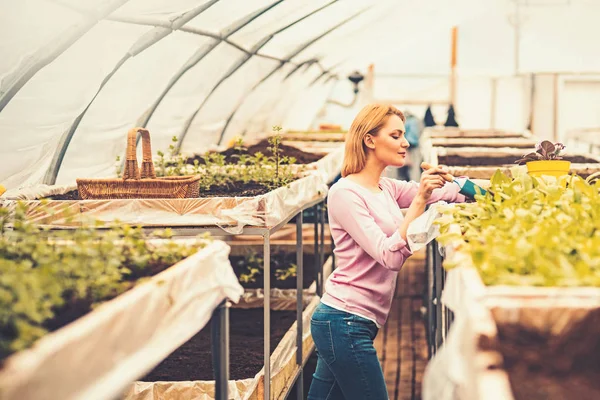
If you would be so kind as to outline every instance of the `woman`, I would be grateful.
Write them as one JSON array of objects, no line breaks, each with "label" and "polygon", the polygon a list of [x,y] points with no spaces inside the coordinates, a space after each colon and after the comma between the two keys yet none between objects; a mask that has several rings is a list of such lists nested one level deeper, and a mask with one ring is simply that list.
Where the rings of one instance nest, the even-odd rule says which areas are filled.
[{"label": "woman", "polygon": [[[317,366],[307,399],[383,400],[388,398],[384,377],[373,343],[379,328],[385,324],[391,305],[398,273],[406,259],[412,254],[407,244],[406,234],[409,223],[424,212],[426,204],[442,200],[453,202],[465,201],[456,184],[446,184],[440,174],[447,172],[444,168],[434,167],[423,172],[419,183],[402,181],[381,177],[383,170],[388,166],[400,167],[404,165],[409,144],[405,137],[404,116],[401,111],[389,105],[371,104],[362,109],[353,122],[346,138],[345,156],[340,180],[331,187],[328,198],[329,225],[334,242],[337,267],[325,285],[325,293],[311,320],[311,332],[318,351]],[[399,209],[409,207],[404,217]]]}]

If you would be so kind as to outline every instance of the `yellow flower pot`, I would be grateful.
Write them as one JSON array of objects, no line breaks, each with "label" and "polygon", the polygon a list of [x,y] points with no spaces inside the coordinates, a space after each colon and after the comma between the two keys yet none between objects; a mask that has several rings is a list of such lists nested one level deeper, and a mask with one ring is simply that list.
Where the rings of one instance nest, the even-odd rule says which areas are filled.
[{"label": "yellow flower pot", "polygon": [[529,175],[537,177],[544,175],[558,177],[569,174],[571,162],[563,160],[541,160],[537,161],[531,161],[526,163]]},{"label": "yellow flower pot", "polygon": [[2,185],[0,185],[0,196],[4,193],[6,192],[6,188]]}]

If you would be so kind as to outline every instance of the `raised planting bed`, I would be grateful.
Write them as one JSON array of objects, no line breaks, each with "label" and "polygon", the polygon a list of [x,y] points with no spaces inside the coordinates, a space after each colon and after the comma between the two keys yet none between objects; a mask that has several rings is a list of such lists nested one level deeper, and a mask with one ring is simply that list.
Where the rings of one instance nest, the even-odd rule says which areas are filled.
[{"label": "raised planting bed", "polygon": [[346,134],[341,132],[315,131],[308,131],[304,132],[294,131],[283,133],[282,137],[284,141],[294,141],[299,142],[304,141],[329,142],[344,142]]},{"label": "raised planting bed", "polygon": [[[267,156],[272,156],[271,146],[267,139],[263,139],[258,142],[245,147],[244,150],[232,147],[217,154],[224,156],[226,163],[237,164],[239,160],[240,155],[245,154],[252,156],[259,152]],[[309,164],[318,160],[326,155],[323,153],[306,152],[296,147],[285,144],[280,144],[279,150],[282,157],[294,158],[296,164]],[[199,164],[204,164],[205,162],[204,158],[198,154],[193,157],[188,158],[186,162],[193,165],[196,159]]]},{"label": "raised planting bed", "polygon": [[[484,166],[476,167],[470,166],[458,167],[454,166],[448,168],[450,174],[454,176],[468,176],[469,178],[482,179],[489,179],[498,171],[506,175],[511,175],[514,167],[516,166]],[[600,171],[600,164],[571,164],[570,173],[585,178]],[[526,171],[526,166],[520,166],[516,168]]]},{"label": "raised planting bed", "polygon": [[[209,399],[214,398],[214,376],[211,366],[210,341],[210,328],[205,328],[141,380],[132,385],[125,396],[125,400],[161,400],[163,393],[169,393],[170,398],[198,398]],[[263,309],[242,310],[230,309],[230,379],[229,387],[230,399],[262,399],[264,384],[263,357]],[[282,399],[290,388],[292,380],[298,372],[296,361],[296,312],[289,310],[271,312],[271,327],[270,332],[271,342],[271,399]],[[314,348],[314,344],[310,335],[310,318],[319,301],[317,297],[307,300],[303,315],[303,359],[307,359]],[[272,298],[272,304],[277,305],[277,298]],[[296,305],[292,304],[290,308],[295,309]]]},{"label": "raised planting bed", "polygon": [[316,203],[324,199],[327,193],[327,186],[320,175],[311,174],[265,194],[251,197],[212,197],[192,199],[144,199],[110,200],[32,200],[71,191],[75,187],[51,187],[31,188],[21,193],[16,193],[11,198],[15,200],[4,200],[4,205],[10,209],[14,209],[18,198],[32,199],[24,201],[28,206],[28,217],[38,224],[59,228],[67,228],[79,226],[91,218],[106,222],[117,220],[126,223],[154,227],[195,227],[218,226],[235,233],[240,233],[244,226],[272,227],[294,215],[306,205]]},{"label": "raised planting bed", "polygon": [[[496,170],[500,169],[502,172],[507,173],[512,167],[516,166],[515,161],[519,159],[527,151],[523,149],[507,148],[495,148],[493,149],[481,147],[457,148],[444,148],[438,147],[432,149],[429,159],[435,164],[441,164],[449,166],[450,173],[456,176],[468,176],[472,178],[490,179]],[[566,154],[563,159],[572,162],[571,167],[571,173],[586,177],[596,172],[600,171],[600,157],[595,155],[587,154],[578,154],[572,155]]]},{"label": "raised planting bed", "polygon": [[477,202],[449,207],[443,212],[438,240],[444,247],[446,257],[443,265],[448,269],[442,297],[443,304],[453,311],[458,323],[453,326],[442,351],[464,359],[455,364],[464,366],[464,370],[454,371],[467,386],[459,389],[469,399],[532,399],[599,398],[600,362],[598,356],[600,349],[600,281],[597,268],[600,257],[600,237],[596,233],[599,227],[600,183],[589,184],[579,177],[563,177],[558,180],[533,178],[524,173],[513,179],[498,173],[491,180],[490,194],[478,197]]},{"label": "raised planting bed", "polygon": [[535,147],[536,141],[532,139],[514,137],[504,138],[432,138],[429,142],[430,146],[437,147],[453,148],[458,147],[475,147],[498,148],[510,147],[511,148],[530,149]]},{"label": "raised planting bed", "polygon": [[297,147],[307,152],[322,153],[327,154],[340,148],[344,148],[344,143],[340,142],[314,141],[298,141],[284,140],[283,143],[291,146]]},{"label": "raised planting bed", "polygon": [[526,138],[532,136],[522,132],[514,132],[497,129],[464,129],[448,127],[433,127],[431,128],[426,128],[423,133],[423,137],[428,138]]},{"label": "raised planting bed", "polygon": [[[262,254],[258,254],[252,251],[247,251],[246,255],[230,256],[230,261],[234,271],[244,289],[256,289],[263,288],[264,275]],[[279,289],[296,289],[296,252],[272,252],[270,256],[271,287]],[[303,261],[303,288],[308,289],[315,279],[316,273],[316,269],[318,261],[314,254],[304,254]]]},{"label": "raised planting bed", "polygon": [[35,236],[36,227],[24,223],[26,239],[15,239],[22,228],[15,224],[15,229],[4,233],[0,241],[7,239],[10,246],[2,246],[3,257],[0,261],[3,299],[9,303],[2,306],[1,342],[4,359],[0,368],[0,396],[3,400],[70,399],[112,399],[121,393],[129,383],[141,376],[203,327],[209,320],[215,307],[228,297],[237,302],[243,291],[234,275],[227,258],[229,248],[222,242],[191,239],[178,242],[160,240],[147,242],[139,231],[127,227],[103,232],[71,231],[68,235],[53,235],[53,240]]},{"label": "raised planting bed", "polygon": [[468,292],[481,294],[465,304],[461,312],[465,320],[460,336],[460,352],[464,357],[466,383],[464,399],[491,400],[600,399],[600,294],[600,290],[589,288],[531,288],[485,287],[474,274],[464,273],[462,279]]},{"label": "raised planting bed", "polygon": [[[196,173],[192,170],[205,164],[207,159],[212,166],[210,170],[215,170],[214,166],[220,166],[216,171],[222,173],[224,169],[230,168],[224,175],[245,175],[239,171],[249,170],[251,174],[262,173],[267,169],[272,168],[275,163],[275,159],[279,160],[281,170],[284,175],[291,175],[302,176],[313,171],[323,176],[326,183],[334,179],[341,171],[344,149],[343,143],[335,142],[317,142],[303,141],[295,142],[287,141],[285,137],[280,138],[281,142],[277,144],[277,152],[278,158],[274,156],[274,146],[268,142],[274,138],[270,137],[246,148],[240,145],[231,148],[221,153],[210,153],[204,156],[196,156],[187,160],[188,164],[198,163],[196,168],[187,169],[187,173]],[[177,160],[178,155],[171,157]],[[266,178],[260,178],[261,183]],[[161,165],[160,160],[156,164]]]},{"label": "raised planting bed", "polygon": [[[456,149],[458,153],[447,152],[444,154],[438,154],[438,163],[450,166],[488,166],[515,165],[516,158],[513,151],[507,151],[497,152],[487,149],[487,152],[480,150],[468,151],[464,149]],[[592,156],[578,155],[567,155],[562,158],[567,161],[570,161],[574,164],[583,164],[600,163],[600,160]]]},{"label": "raised planting bed", "polygon": [[479,270],[486,285],[579,287],[584,286],[600,287],[600,276],[597,272],[597,266],[600,261],[600,237],[597,233],[600,228],[600,181],[589,183],[579,176],[566,176],[559,179],[541,179],[522,174],[513,179],[497,172],[491,180],[488,194],[478,197],[476,202],[440,207],[443,215],[438,222],[441,234],[436,240],[446,248],[447,254],[444,266],[449,269],[461,266],[473,266]]},{"label": "raised planting bed", "polygon": [[[553,320],[549,321],[553,327],[570,317],[570,324],[557,331],[524,322],[532,319],[524,316],[524,321],[514,322],[500,314],[509,310],[499,309],[492,310],[498,330],[497,340],[490,343],[489,350],[495,350],[500,353],[503,359],[502,367],[507,371],[513,394],[516,400],[537,400],[559,398],[595,399],[600,397],[600,319],[600,308],[589,310],[581,309],[542,311],[538,309],[524,309],[536,315],[536,319],[546,317],[551,311]],[[582,311],[586,314],[582,319],[579,315]]]}]

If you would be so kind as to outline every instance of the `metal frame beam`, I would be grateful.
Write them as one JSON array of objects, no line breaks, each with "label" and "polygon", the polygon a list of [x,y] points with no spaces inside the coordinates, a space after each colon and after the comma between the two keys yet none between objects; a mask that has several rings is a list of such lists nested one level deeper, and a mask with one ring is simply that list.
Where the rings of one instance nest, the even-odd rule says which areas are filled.
[{"label": "metal frame beam", "polygon": [[[293,51],[287,55],[280,65],[275,68],[256,84],[251,89],[239,102],[228,117],[219,137],[217,144],[220,145],[224,137],[226,131],[233,118],[243,103],[246,97],[252,93],[263,83],[293,58],[321,39],[352,20],[371,7],[367,7],[340,22],[326,31],[302,44]],[[288,74],[287,78],[291,74]]]},{"label": "metal frame beam", "polygon": [[[339,0],[334,0],[316,9],[265,37],[254,46],[248,56],[242,56],[236,63],[214,86],[199,106],[189,118],[185,122],[177,143],[177,151],[179,151],[194,119],[210,98],[212,94],[216,91],[221,84],[241,67],[254,55],[263,57],[265,56],[257,53],[278,34],[301,22],[307,18],[315,14],[337,2]],[[289,61],[271,57],[267,57],[280,62],[280,67]],[[229,122],[227,119],[225,127],[220,136],[218,143],[219,145],[225,130]],[[242,98],[242,102],[252,90]]]},{"label": "metal frame beam", "polygon": [[4,78],[0,87],[0,110],[1,112],[21,88],[41,69],[52,62],[98,23],[98,22],[129,1],[130,0],[116,0],[111,3],[96,13],[84,13],[86,20],[79,24],[69,27],[58,42],[53,46],[42,46],[32,57],[27,57],[15,71]]},{"label": "metal frame beam", "polygon": [[73,122],[70,127],[61,137],[53,158],[44,178],[44,184],[55,184],[58,174],[70,143],[83,118],[106,84],[129,58],[137,55],[175,31],[219,1],[220,0],[211,0],[211,1],[182,14],[166,26],[157,26],[151,31],[145,34],[133,44],[126,54],[119,60],[113,69],[104,79],[94,97],[90,100],[85,108],[77,117]]}]

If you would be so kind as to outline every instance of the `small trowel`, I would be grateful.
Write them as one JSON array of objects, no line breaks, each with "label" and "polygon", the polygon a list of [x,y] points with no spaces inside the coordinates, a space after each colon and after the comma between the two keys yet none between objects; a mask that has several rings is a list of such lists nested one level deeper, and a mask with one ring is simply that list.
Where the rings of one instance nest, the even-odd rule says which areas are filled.
[{"label": "small trowel", "polygon": [[[467,178],[455,178],[449,173],[444,174],[440,174],[441,177],[448,182],[452,182],[457,184],[460,188],[459,194],[460,193],[470,198],[474,198],[477,193],[476,188],[479,188],[479,192],[484,195],[488,192],[476,184],[471,180]],[[432,165],[425,162],[421,163],[421,168],[425,170],[429,169],[433,167]]]}]

